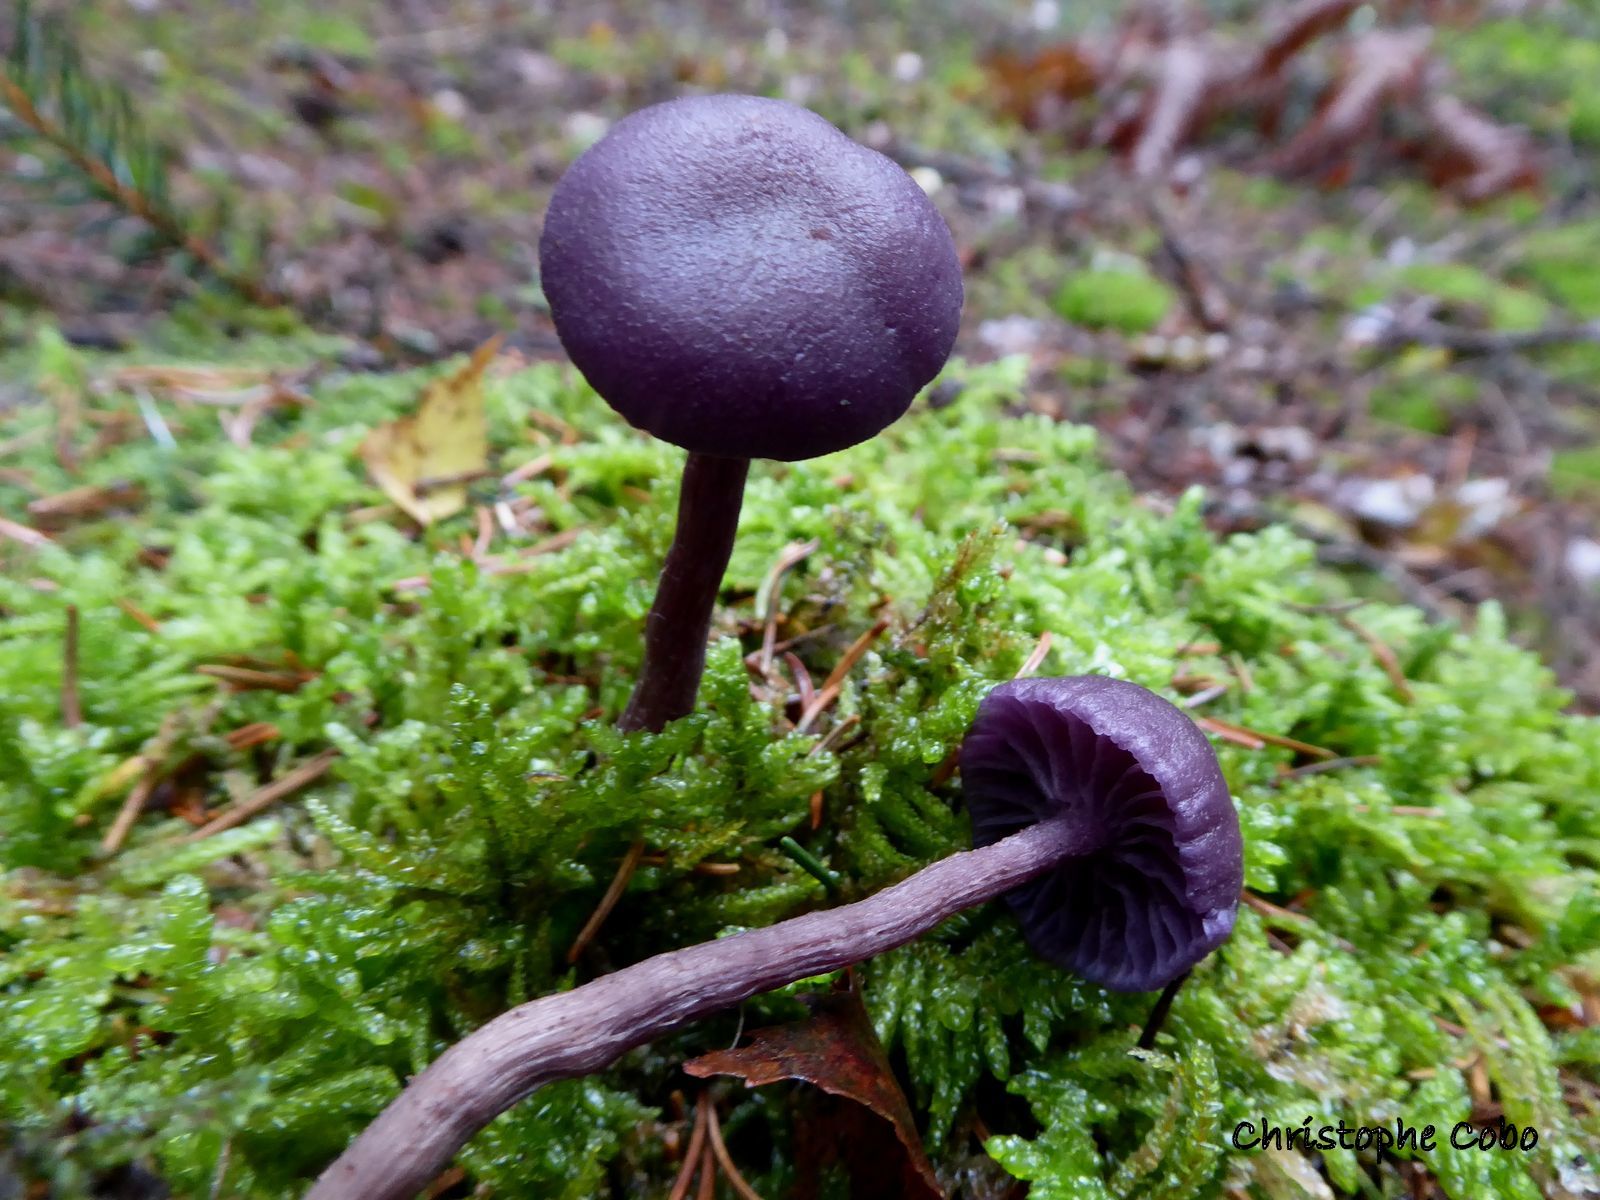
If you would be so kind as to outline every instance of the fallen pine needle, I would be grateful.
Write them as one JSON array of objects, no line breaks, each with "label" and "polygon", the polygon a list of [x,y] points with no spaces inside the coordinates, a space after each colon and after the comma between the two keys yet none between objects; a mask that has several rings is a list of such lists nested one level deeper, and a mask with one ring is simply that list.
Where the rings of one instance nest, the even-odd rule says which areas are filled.
[{"label": "fallen pine needle", "polygon": [[1389,678],[1397,694],[1405,704],[1414,703],[1415,697],[1394,650],[1369,630],[1347,614],[1339,614],[1338,622],[1365,643]]},{"label": "fallen pine needle", "polygon": [[[1315,921],[1309,916],[1279,906],[1246,890],[1241,890],[1240,901],[1263,916],[1269,926],[1276,922],[1280,928],[1285,925],[1310,932],[1321,930]],[[1355,947],[1345,939],[1335,936],[1334,943],[1344,952],[1353,952]]]},{"label": "fallen pine needle", "polygon": [[[1447,814],[1444,809],[1434,806],[1395,805],[1381,811],[1391,815],[1433,818],[1444,818]],[[1353,812],[1368,813],[1372,811],[1371,806],[1366,804],[1356,804],[1351,806]]]},{"label": "fallen pine needle", "polygon": [[203,664],[195,668],[196,673],[218,679],[240,690],[269,690],[287,693],[297,692],[308,679],[302,676],[221,664]]},{"label": "fallen pine needle", "polygon": [[1288,780],[1347,768],[1366,767],[1381,765],[1382,760],[1380,756],[1370,755],[1328,759],[1286,770],[1273,781],[1275,785]]},{"label": "fallen pine needle", "polygon": [[568,963],[575,963],[596,935],[606,919],[619,901],[636,870],[643,855],[644,845],[642,840],[637,840],[631,844],[598,906],[578,934],[567,954],[566,959]]},{"label": "fallen pine needle", "polygon": [[807,758],[832,747],[844,733],[859,723],[861,719],[858,714],[850,714],[836,724],[821,738],[807,750]]},{"label": "fallen pine needle", "polygon": [[125,841],[152,794],[161,774],[159,763],[152,762],[145,766],[143,773],[125,800],[111,826],[102,839],[101,851],[108,855],[116,853]]},{"label": "fallen pine needle", "polygon": [[121,610],[152,634],[160,634],[162,630],[159,622],[132,603],[124,598],[118,597],[113,601]]},{"label": "fallen pine needle", "polygon": [[[574,543],[585,532],[581,527],[560,532],[517,551],[514,557],[487,557],[478,562],[478,567],[483,574],[495,577],[525,573],[536,569],[538,565],[534,560],[538,556],[566,548]],[[425,591],[431,586],[431,575],[419,575],[398,580],[388,586],[398,592]]]},{"label": "fallen pine needle", "polygon": [[1198,717],[1196,723],[1219,736],[1251,749],[1260,749],[1269,744],[1318,758],[1331,760],[1338,757],[1334,751],[1280,735],[1263,732],[1210,717]]},{"label": "fallen pine needle", "polygon": [[889,622],[887,618],[880,618],[875,624],[861,635],[846,651],[834,668],[810,704],[806,706],[795,729],[798,734],[809,730],[816,720],[838,697],[844,680],[854,666],[878,637],[887,629]]},{"label": "fallen pine needle", "polygon": [[1050,650],[1053,640],[1053,634],[1048,630],[1043,632],[1034,648],[1015,675],[1013,679],[1023,679],[1031,677],[1042,665]]},{"label": "fallen pine needle", "polygon": [[337,749],[330,748],[320,752],[277,779],[261,787],[249,796],[224,810],[202,827],[178,839],[179,844],[189,844],[238,826],[277,802],[307,786],[325,774],[340,753]]},{"label": "fallen pine needle", "polygon": [[0,535],[24,545],[37,548],[55,544],[53,539],[42,532],[0,516]]}]

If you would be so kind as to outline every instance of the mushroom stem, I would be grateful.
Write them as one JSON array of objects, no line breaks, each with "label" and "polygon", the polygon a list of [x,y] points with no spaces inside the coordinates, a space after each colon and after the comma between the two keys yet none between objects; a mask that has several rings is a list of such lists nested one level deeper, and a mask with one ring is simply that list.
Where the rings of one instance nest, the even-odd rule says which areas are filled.
[{"label": "mushroom stem", "polygon": [[909,942],[957,912],[997,896],[1094,847],[1091,835],[1060,815],[980,849],[956,853],[864,900],[652,957],[574,989],[528,1002],[487,1023],[451,1048],[418,1075],[320,1178],[305,1200],[405,1200],[421,1189],[480,1128],[543,1084],[603,1069],[627,1051],[674,1029],[779,986],[849,965]]},{"label": "mushroom stem", "polygon": [[646,622],[644,659],[632,694],[618,726],[625,731],[645,729],[655,732],[693,710],[703,669],[713,606],[730,558],[750,460],[690,452],[684,468],[675,534],[660,576],[657,592]]}]

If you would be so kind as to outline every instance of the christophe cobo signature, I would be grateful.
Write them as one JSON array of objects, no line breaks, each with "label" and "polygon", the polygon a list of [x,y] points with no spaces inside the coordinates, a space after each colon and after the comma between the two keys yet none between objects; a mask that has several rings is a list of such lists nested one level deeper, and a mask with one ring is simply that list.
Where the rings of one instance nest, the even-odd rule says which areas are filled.
[{"label": "christophe cobo signature", "polygon": [[[1416,1126],[1398,1119],[1393,1126],[1351,1126],[1341,1120],[1336,1124],[1312,1125],[1313,1118],[1308,1116],[1298,1125],[1275,1125],[1263,1117],[1260,1122],[1242,1121],[1235,1125],[1230,1141],[1237,1150],[1291,1149],[1314,1150],[1336,1149],[1434,1151],[1440,1144],[1441,1133],[1435,1125]],[[1539,1132],[1532,1126],[1519,1127],[1502,1119],[1492,1126],[1479,1126],[1467,1121],[1457,1122],[1448,1132],[1448,1144],[1453,1148],[1529,1152],[1539,1143]]]}]

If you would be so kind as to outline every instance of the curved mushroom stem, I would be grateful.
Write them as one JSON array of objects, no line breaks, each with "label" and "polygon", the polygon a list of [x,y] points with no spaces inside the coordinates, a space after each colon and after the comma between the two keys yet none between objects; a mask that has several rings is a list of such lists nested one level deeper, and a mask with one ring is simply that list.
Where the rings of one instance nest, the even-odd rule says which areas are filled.
[{"label": "curved mushroom stem", "polygon": [[566,992],[543,997],[510,1010],[467,1036],[420,1073],[321,1177],[305,1200],[405,1200],[420,1190],[481,1127],[541,1085],[603,1069],[629,1050],[673,1029],[785,984],[842,967],[910,942],[956,912],[1000,895],[1092,847],[1092,840],[1058,816],[981,849],[957,853],[864,900],[656,956]]},{"label": "curved mushroom stem", "polygon": [[654,601],[646,621],[644,659],[632,695],[618,725],[622,730],[659,730],[667,723],[692,712],[703,670],[713,606],[730,558],[750,460],[690,453],[684,468],[675,534],[665,561]]}]

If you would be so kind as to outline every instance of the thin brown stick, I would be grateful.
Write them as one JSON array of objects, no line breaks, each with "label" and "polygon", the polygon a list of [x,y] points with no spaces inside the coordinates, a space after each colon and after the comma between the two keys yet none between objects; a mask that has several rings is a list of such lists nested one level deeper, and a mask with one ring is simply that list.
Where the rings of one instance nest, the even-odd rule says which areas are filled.
[{"label": "thin brown stick", "polygon": [[125,613],[152,634],[160,634],[162,630],[161,623],[125,598],[119,597],[113,601]]},{"label": "thin brown stick", "polygon": [[289,693],[297,692],[308,680],[302,676],[223,664],[201,664],[195,668],[196,673],[220,680],[240,690],[267,690]]},{"label": "thin brown stick", "polygon": [[806,756],[809,757],[828,749],[838,742],[844,733],[860,723],[861,717],[857,714],[850,714],[833,725],[828,732],[808,749]]},{"label": "thin brown stick", "polygon": [[1370,755],[1333,758],[1307,764],[1285,771],[1273,781],[1275,785],[1293,779],[1343,769],[1381,765],[1381,756]]},{"label": "thin brown stick", "polygon": [[1035,674],[1047,657],[1053,642],[1053,634],[1047,630],[1041,634],[1037,643],[1027,658],[1015,674],[1014,678],[1019,680],[1028,678]]},{"label": "thin brown stick", "polygon": [[206,824],[179,839],[179,844],[190,844],[239,825],[279,801],[307,786],[325,774],[339,754],[338,749],[330,748],[319,753],[277,779],[261,787],[251,795],[226,809]]},{"label": "thin brown stick", "polygon": [[642,840],[636,840],[630,845],[600,902],[578,934],[566,955],[567,963],[575,963],[596,935],[621,898],[638,867],[643,854],[644,844]]},{"label": "thin brown stick", "polygon": [[742,1200],[762,1200],[762,1198],[745,1179],[734,1163],[727,1149],[721,1132],[720,1121],[708,1092],[702,1092],[701,1101],[708,1114],[708,1130],[711,1150],[724,1175]]},{"label": "thin brown stick", "polygon": [[[1241,902],[1261,915],[1268,927],[1301,929],[1308,933],[1320,931],[1320,927],[1313,918],[1275,904],[1246,890],[1241,890]],[[1342,951],[1353,952],[1355,948],[1351,942],[1335,935],[1332,942]]]},{"label": "thin brown stick", "polygon": [[716,1170],[716,1162],[709,1146],[702,1149],[700,1179],[696,1194],[697,1200],[715,1200]]},{"label": "thin brown stick", "polygon": [[1342,614],[1337,618],[1339,623],[1362,640],[1373,654],[1389,678],[1398,696],[1408,705],[1414,702],[1415,696],[1405,676],[1395,651],[1372,632],[1347,614]]},{"label": "thin brown stick", "polygon": [[1262,744],[1248,748],[1259,749],[1269,744],[1318,758],[1331,760],[1337,757],[1334,751],[1284,736],[1261,731],[1210,717],[1197,717],[1196,723],[1220,736],[1248,746],[1246,739],[1252,739]]},{"label": "thin brown stick", "polygon": [[187,253],[216,278],[253,303],[265,307],[280,307],[284,300],[256,280],[228,266],[214,248],[184,227],[173,214],[165,210],[136,188],[121,181],[111,167],[79,146],[66,132],[38,110],[24,90],[13,81],[0,73],[0,98],[16,117],[42,138],[56,147],[78,169],[86,175],[121,208],[143,221],[171,244]]},{"label": "thin brown stick", "polygon": [[697,1102],[695,1109],[695,1115],[690,1138],[681,1168],[669,1194],[668,1200],[684,1200],[700,1163],[701,1155],[705,1139],[707,1124],[705,1104]]},{"label": "thin brown stick", "polygon": [[818,548],[818,540],[812,539],[806,542],[792,543],[784,547],[763,581],[759,593],[764,625],[762,644],[757,663],[759,670],[764,677],[770,669],[776,642],[776,629],[780,615],[779,600],[783,580],[786,574]]},{"label": "thin brown stick", "polygon": [[135,824],[160,778],[161,770],[159,762],[152,762],[147,767],[126,798],[111,826],[102,839],[101,850],[106,855],[117,853]]},{"label": "thin brown stick", "polygon": [[0,516],[0,536],[30,547],[38,548],[55,544],[53,539],[43,533],[14,521]]},{"label": "thin brown stick", "polygon": [[888,618],[880,618],[875,624],[856,639],[837,663],[812,701],[803,712],[795,730],[798,734],[806,732],[820,715],[836,700],[850,671],[876,639],[888,628],[889,622]]},{"label": "thin brown stick", "polygon": [[61,686],[61,704],[63,723],[69,729],[78,728],[83,722],[79,683],[79,611],[76,605],[68,604],[66,608],[66,615],[63,648],[63,666]]}]

